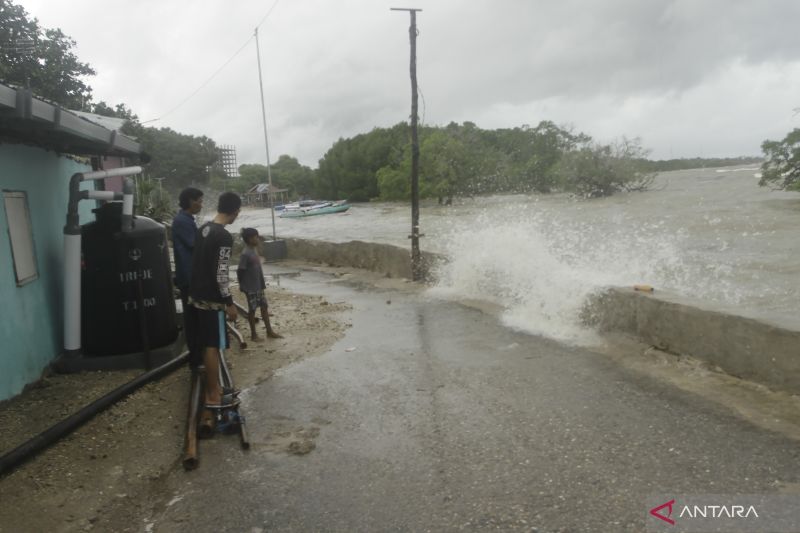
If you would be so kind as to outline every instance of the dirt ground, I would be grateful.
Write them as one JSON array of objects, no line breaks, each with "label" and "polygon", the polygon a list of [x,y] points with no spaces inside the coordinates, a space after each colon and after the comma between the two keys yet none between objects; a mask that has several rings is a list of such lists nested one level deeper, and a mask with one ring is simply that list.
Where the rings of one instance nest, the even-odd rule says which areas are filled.
[{"label": "dirt ground", "polygon": [[[147,385],[94,418],[78,430],[0,479],[0,533],[100,531],[118,531],[125,514],[134,515],[161,478],[171,471],[181,468],[190,381],[189,368],[185,365],[168,376]],[[228,358],[237,387],[244,389],[265,381],[278,369],[302,358],[322,354],[343,335],[347,326],[341,314],[350,307],[343,302],[329,302],[320,297],[294,294],[278,287],[267,289],[274,328],[284,339],[266,339],[262,324],[258,322],[260,342],[250,342],[247,320],[240,317],[238,327],[249,344],[242,350],[234,340]],[[98,372],[49,376],[17,397],[0,404],[0,453],[5,453],[101,396],[135,377],[142,371]],[[289,453],[307,453],[313,446],[308,431],[301,428],[277,428],[274,451]]]}]

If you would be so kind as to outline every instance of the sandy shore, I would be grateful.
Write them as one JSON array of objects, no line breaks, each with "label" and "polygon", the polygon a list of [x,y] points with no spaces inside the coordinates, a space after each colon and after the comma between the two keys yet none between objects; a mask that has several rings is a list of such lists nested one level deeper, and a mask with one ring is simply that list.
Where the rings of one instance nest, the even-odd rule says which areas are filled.
[{"label": "sandy shore", "polygon": [[[61,532],[108,530],[110,515],[124,521],[126,515],[133,515],[160,478],[181,466],[190,376],[189,369],[185,366],[159,381],[149,384],[96,417],[81,428],[0,480],[0,532],[52,531]],[[300,359],[321,354],[342,336],[346,326],[343,314],[349,307],[346,303],[329,302],[320,297],[294,294],[278,287],[268,287],[274,330],[284,335],[284,339],[267,339],[254,343],[249,340],[249,328],[245,319],[240,317],[238,327],[248,341],[248,348],[240,349],[235,341],[227,355],[237,386],[244,389],[265,381],[278,369]],[[100,372],[50,376],[17,397],[0,404],[0,452],[8,451],[108,392],[138,375],[140,371]],[[302,453],[310,448],[302,428],[277,428],[273,446],[276,452]],[[264,338],[263,325],[258,334]]]}]

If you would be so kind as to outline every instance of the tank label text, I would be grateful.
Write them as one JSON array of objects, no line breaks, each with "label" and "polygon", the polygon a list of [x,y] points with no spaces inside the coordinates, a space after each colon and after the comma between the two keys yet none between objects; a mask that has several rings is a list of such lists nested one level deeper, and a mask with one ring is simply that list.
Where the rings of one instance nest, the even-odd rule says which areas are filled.
[{"label": "tank label text", "polygon": [[[135,300],[130,300],[121,302],[124,310],[129,311],[138,310],[138,302]],[[143,307],[148,308],[155,307],[157,300],[154,296],[150,298],[143,298]]]},{"label": "tank label text", "polygon": [[124,272],[119,273],[120,282],[122,283],[141,280],[153,280],[153,274],[152,269],[138,269],[140,270],[135,270]]}]

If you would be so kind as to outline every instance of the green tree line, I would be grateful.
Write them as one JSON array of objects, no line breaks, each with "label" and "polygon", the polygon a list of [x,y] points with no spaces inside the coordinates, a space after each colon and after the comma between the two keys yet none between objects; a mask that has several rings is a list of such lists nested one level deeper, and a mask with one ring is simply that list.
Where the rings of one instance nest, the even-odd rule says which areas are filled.
[{"label": "green tree line", "polygon": [[[455,197],[488,194],[569,191],[588,197],[604,196],[618,192],[644,189],[651,181],[654,175],[640,163],[646,154],[638,140],[625,140],[609,145],[597,144],[588,135],[560,127],[549,121],[544,121],[533,127],[527,126],[505,129],[484,130],[470,122],[449,124],[443,127],[427,126],[420,128],[420,197],[435,198],[446,204]],[[377,128],[349,139],[339,139],[325,154],[314,177],[315,191],[333,199],[347,198],[353,201],[382,200],[404,200],[409,198],[411,155],[408,124],[402,123],[389,128]]]},{"label": "green tree line", "polygon": [[[571,191],[584,196],[605,196],[621,191],[640,190],[648,186],[653,176],[642,163],[645,152],[637,140],[624,140],[611,145],[596,144],[588,135],[573,132],[545,120],[535,127],[524,126],[510,129],[484,130],[469,122],[441,127],[427,126],[420,129],[420,196],[448,203],[455,197],[498,193]],[[296,158],[284,154],[270,168],[273,185],[287,189],[291,198],[309,197],[350,200],[356,202],[375,200],[407,200],[410,195],[410,174],[411,156],[408,123],[400,123],[389,128],[376,128],[367,133],[337,140],[325,153],[316,170],[300,164]],[[239,166],[240,177],[212,182],[217,186],[244,193],[257,183],[266,183],[268,178],[266,165],[248,165]]]}]

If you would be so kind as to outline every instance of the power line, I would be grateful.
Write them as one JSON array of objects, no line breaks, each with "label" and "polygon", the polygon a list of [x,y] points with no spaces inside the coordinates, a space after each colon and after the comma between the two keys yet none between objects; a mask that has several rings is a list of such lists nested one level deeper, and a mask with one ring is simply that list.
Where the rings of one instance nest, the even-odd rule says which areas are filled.
[{"label": "power line", "polygon": [[159,117],[142,122],[141,124],[157,121],[162,119],[169,115],[181,107],[192,98],[214,79],[250,42],[254,38],[251,36],[238,50],[203,83],[194,91],[177,105]]},{"label": "power line", "polygon": [[[197,94],[215,78],[241,51],[245,49],[250,42],[255,38],[251,35],[235,53],[226,61],[206,80],[194,91],[190,94],[178,104],[159,117],[141,122],[141,124],[144,124],[157,121],[162,119],[169,115],[181,107]],[[267,19],[277,5],[280,0],[275,0],[271,7],[255,28],[260,27]]]},{"label": "power line", "polygon": [[266,20],[272,12],[276,6],[279,0],[275,0],[275,1],[271,7],[265,15],[261,20],[256,26],[257,30]]}]

